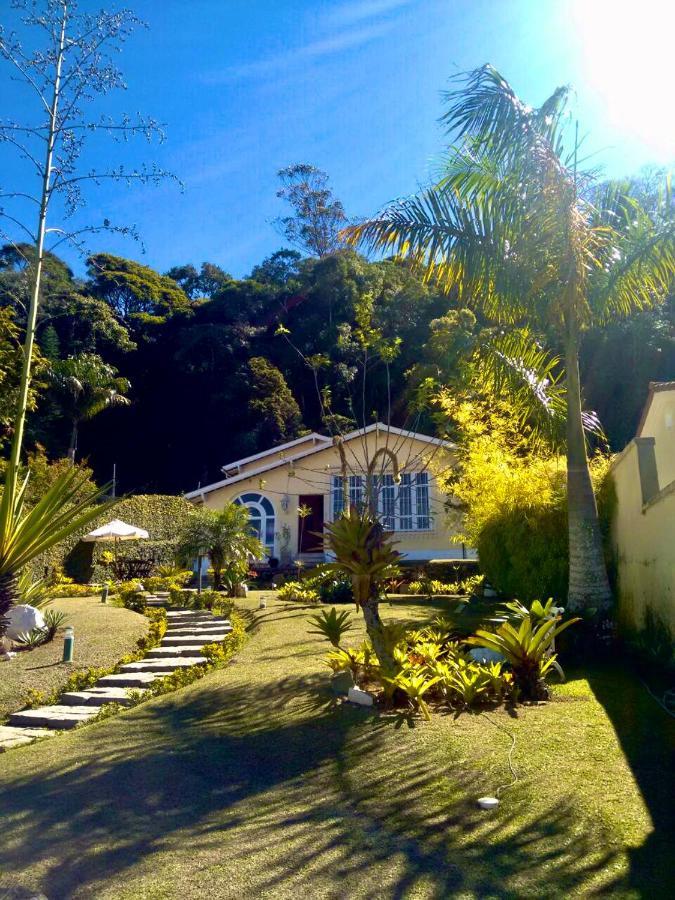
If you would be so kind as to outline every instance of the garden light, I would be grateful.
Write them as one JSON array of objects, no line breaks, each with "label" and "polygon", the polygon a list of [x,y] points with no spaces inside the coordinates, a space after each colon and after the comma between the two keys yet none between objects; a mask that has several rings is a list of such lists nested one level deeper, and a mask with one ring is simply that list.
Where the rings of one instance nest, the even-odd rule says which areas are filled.
[{"label": "garden light", "polygon": [[62,662],[73,662],[74,640],[74,628],[71,626],[66,626],[64,633],[64,644]]},{"label": "garden light", "polygon": [[101,592],[101,603],[106,604],[108,600],[109,589],[109,585],[108,584],[104,584],[104,585]]}]

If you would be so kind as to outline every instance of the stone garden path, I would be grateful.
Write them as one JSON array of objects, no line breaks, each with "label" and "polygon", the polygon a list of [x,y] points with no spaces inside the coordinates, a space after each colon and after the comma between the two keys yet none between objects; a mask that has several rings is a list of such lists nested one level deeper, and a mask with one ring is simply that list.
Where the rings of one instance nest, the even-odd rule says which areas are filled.
[{"label": "stone garden path", "polygon": [[[117,673],[102,677],[90,689],[63,693],[59,704],[24,710],[10,715],[7,725],[0,726],[0,751],[28,744],[40,738],[51,737],[61,730],[74,728],[94,718],[105,703],[115,702],[125,706],[131,703],[129,692],[143,690],[153,681],[181,668],[187,668],[205,661],[201,651],[206,644],[223,641],[232,628],[229,620],[206,612],[187,610],[168,610],[167,615],[167,630],[160,644],[147,652],[143,660],[121,665]],[[150,605],[162,605],[160,600]]]}]

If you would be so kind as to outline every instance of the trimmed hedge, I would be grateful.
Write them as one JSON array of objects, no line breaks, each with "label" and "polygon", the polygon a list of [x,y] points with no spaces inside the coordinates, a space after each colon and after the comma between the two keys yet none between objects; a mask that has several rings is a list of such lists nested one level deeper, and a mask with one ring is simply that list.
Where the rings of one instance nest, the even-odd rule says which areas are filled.
[{"label": "trimmed hedge", "polygon": [[176,540],[181,529],[195,508],[190,502],[179,496],[157,494],[129,496],[123,499],[111,510],[97,519],[75,536],[50,549],[32,562],[30,567],[35,578],[53,575],[54,569],[59,569],[79,583],[106,581],[110,576],[110,570],[102,562],[102,554],[113,549],[113,542],[89,543],[80,541],[84,534],[115,518],[148,530],[150,540],[119,542],[118,547],[118,559],[129,563],[129,577],[142,577],[151,573],[158,565],[171,564],[174,560]]}]

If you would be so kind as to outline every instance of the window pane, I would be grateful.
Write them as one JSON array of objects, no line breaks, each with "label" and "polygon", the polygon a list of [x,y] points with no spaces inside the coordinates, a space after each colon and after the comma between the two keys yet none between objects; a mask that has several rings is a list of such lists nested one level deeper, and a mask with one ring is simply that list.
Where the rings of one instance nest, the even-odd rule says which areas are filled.
[{"label": "window pane", "polygon": [[399,531],[411,530],[413,526],[412,509],[411,474],[407,473],[402,475],[399,490]]},{"label": "window pane", "polygon": [[361,510],[363,506],[363,481],[361,476],[355,475],[357,476],[349,476],[349,498],[350,506],[354,506],[359,510]]},{"label": "window pane", "polygon": [[416,526],[417,530],[429,530],[431,525],[429,511],[429,496],[428,473],[417,473],[415,480],[416,508]]},{"label": "window pane", "polygon": [[332,476],[332,519],[335,521],[340,517],[344,510],[343,485],[343,481],[342,476]]},{"label": "window pane", "polygon": [[390,529],[395,529],[396,525],[396,491],[392,474],[387,474],[383,476],[380,488],[379,505],[380,514],[383,527]]}]

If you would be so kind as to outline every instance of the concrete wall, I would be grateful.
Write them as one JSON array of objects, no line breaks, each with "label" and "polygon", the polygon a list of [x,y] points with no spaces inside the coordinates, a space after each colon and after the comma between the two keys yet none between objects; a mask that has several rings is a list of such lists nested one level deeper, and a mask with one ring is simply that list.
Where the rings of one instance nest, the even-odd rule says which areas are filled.
[{"label": "concrete wall", "polygon": [[[667,623],[675,635],[675,467],[675,429],[666,426],[665,404],[659,403],[650,413],[641,432],[643,436],[633,440],[614,461],[612,473],[617,495],[617,506],[613,522],[612,537],[618,564],[619,624],[626,630],[640,628],[644,622],[645,612],[648,606]],[[654,400],[668,397],[655,395]]]},{"label": "concrete wall", "polygon": [[[331,477],[342,473],[338,450],[331,444],[326,448],[302,458],[305,447],[300,447],[291,455],[302,456],[294,461],[285,458],[282,465],[265,472],[243,477],[233,483],[203,494],[203,503],[217,510],[246,492],[263,494],[273,504],[275,515],[275,555],[296,557],[298,550],[299,524],[298,509],[300,495],[319,494],[324,495],[324,519],[329,522],[331,515]],[[410,438],[373,432],[350,441],[345,446],[349,474],[362,474],[378,448],[387,445],[396,452],[402,472],[428,471],[430,480],[429,492],[432,527],[429,531],[396,533],[397,549],[411,559],[461,558],[475,555],[455,539],[461,525],[461,515],[457,513],[449,516],[444,508],[445,498],[432,474],[452,464],[452,457],[447,450]],[[389,465],[383,471],[391,472]]]}]

